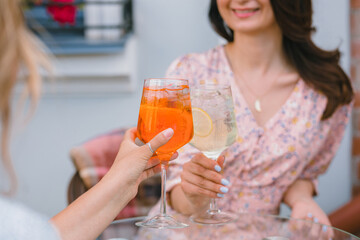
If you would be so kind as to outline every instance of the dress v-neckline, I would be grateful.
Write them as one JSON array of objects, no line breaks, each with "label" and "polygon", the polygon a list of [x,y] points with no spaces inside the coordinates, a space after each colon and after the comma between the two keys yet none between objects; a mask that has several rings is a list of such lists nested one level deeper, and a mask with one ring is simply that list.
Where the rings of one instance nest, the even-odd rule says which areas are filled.
[{"label": "dress v-neckline", "polygon": [[[235,81],[235,76],[230,64],[229,60],[226,54],[224,45],[222,45],[220,50],[221,50],[222,57],[223,57],[226,70],[231,74],[228,75],[231,75],[230,80],[232,86],[232,90],[237,92],[236,96],[237,95],[240,99],[238,100],[243,104],[245,109],[249,111],[249,114],[251,119],[254,124],[254,127],[262,132],[266,130],[266,129],[270,129],[280,116],[283,111],[283,109],[287,107],[292,101],[296,96],[296,90],[300,90],[302,86],[303,82],[301,78],[297,81],[295,85],[290,94],[284,102],[274,114],[267,120],[266,121],[263,126],[260,126],[257,121],[249,105]],[[238,107],[235,103],[235,108],[239,108]]]}]

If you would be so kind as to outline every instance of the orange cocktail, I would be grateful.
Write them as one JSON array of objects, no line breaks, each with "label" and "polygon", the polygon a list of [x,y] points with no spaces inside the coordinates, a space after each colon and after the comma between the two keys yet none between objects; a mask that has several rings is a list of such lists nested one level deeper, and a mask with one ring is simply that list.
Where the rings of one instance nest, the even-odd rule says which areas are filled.
[{"label": "orange cocktail", "polygon": [[190,141],[193,135],[193,123],[189,88],[188,81],[183,79],[146,79],[144,82],[143,93],[141,101],[137,130],[138,138],[146,144],[156,135],[166,129],[171,128],[174,130],[174,135],[166,144],[156,150],[156,154],[161,161],[161,190],[160,213],[152,217],[141,222],[136,223],[137,226],[156,228],[162,229],[167,228],[182,228],[189,225],[178,221],[166,213],[166,190],[165,186],[166,178],[166,165],[175,151]]},{"label": "orange cocktail", "polygon": [[160,85],[156,84],[152,85],[145,85],[143,89],[143,94],[140,107],[137,132],[138,131],[138,138],[144,142],[148,142],[155,136],[162,131],[168,128],[172,128],[174,131],[174,135],[168,143],[156,150],[156,153],[161,161],[168,161],[175,151],[190,141],[193,135],[192,113],[191,108],[189,90],[189,86],[185,84],[173,85],[170,80],[168,85]]}]

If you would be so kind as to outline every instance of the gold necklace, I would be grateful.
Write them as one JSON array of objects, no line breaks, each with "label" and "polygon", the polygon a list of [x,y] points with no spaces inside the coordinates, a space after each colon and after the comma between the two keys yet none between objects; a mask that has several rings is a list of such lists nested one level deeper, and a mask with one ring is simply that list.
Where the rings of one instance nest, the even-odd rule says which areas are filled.
[{"label": "gold necklace", "polygon": [[249,87],[247,81],[243,80],[245,79],[241,77],[241,75],[240,74],[240,78],[244,84],[246,88],[250,91],[251,95],[255,97],[254,105],[254,109],[258,112],[260,113],[262,110],[261,104],[261,100],[265,95],[269,93],[272,88],[277,82],[278,79],[281,74],[281,73],[277,75],[277,76],[270,85],[269,89],[259,96],[260,95],[255,94],[253,90]]},{"label": "gold necklace", "polygon": [[233,76],[236,78],[240,77],[240,78],[246,87],[251,93],[255,98],[254,105],[255,110],[260,113],[262,111],[261,102],[261,98],[262,98],[271,90],[272,86],[276,84],[279,77],[281,76],[282,72],[279,73],[276,78],[274,78],[273,82],[270,86],[269,89],[260,96],[259,96],[253,92],[253,90],[248,86],[247,81],[244,80],[241,76],[241,75],[235,73],[235,69],[232,66],[232,64],[229,57],[224,49],[226,57],[230,67],[231,68],[233,69]]}]

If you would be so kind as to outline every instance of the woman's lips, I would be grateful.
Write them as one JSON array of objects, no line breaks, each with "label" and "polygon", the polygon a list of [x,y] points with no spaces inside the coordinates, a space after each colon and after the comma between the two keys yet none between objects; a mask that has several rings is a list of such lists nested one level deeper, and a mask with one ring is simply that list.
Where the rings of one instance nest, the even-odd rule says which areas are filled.
[{"label": "woman's lips", "polygon": [[234,9],[233,11],[236,16],[240,18],[247,18],[253,16],[259,9],[260,8],[256,8],[254,9]]}]

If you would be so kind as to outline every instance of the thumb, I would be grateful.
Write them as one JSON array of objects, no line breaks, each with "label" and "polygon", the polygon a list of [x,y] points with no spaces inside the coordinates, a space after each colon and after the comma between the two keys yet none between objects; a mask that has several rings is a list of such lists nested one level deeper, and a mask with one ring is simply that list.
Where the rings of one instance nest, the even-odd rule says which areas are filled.
[{"label": "thumb", "polygon": [[[153,139],[152,138],[149,142],[151,146],[151,148],[154,152],[160,147],[165,144],[170,140],[174,133],[173,129],[169,128],[156,135]],[[146,145],[141,147],[149,148],[148,149],[148,152],[152,154],[150,155],[154,154],[151,151],[149,146]]]},{"label": "thumb", "polygon": [[217,160],[217,162],[220,166],[222,169],[224,167],[225,157],[226,156],[219,156]]}]

